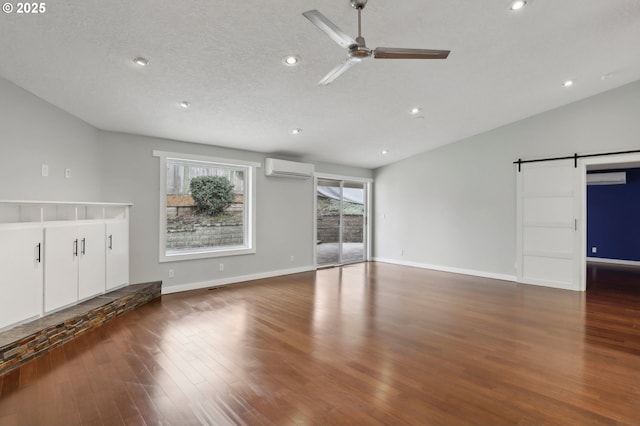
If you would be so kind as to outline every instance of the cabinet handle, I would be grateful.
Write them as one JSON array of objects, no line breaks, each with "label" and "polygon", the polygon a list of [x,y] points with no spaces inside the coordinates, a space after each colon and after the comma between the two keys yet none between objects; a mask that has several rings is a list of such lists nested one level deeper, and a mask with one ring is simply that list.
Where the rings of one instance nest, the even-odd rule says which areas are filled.
[{"label": "cabinet handle", "polygon": [[74,256],[78,256],[78,239],[75,239],[74,242],[73,254]]},{"label": "cabinet handle", "polygon": [[108,247],[111,251],[113,248],[113,235],[111,235],[113,234],[109,235],[109,247]]},{"label": "cabinet handle", "polygon": [[82,245],[81,254],[84,255],[86,254],[86,238],[83,238],[82,241]]},{"label": "cabinet handle", "polygon": [[36,261],[39,263],[41,263],[41,243],[39,243],[38,242],[37,247],[38,252]]}]

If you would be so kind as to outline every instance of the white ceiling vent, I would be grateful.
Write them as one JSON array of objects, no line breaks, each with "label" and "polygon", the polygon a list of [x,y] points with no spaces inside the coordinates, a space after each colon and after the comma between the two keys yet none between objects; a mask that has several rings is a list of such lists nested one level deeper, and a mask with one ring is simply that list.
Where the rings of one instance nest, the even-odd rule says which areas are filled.
[{"label": "white ceiling vent", "polygon": [[289,161],[271,158],[267,158],[265,161],[265,175],[271,177],[277,177],[300,178],[307,179],[312,177],[314,172],[314,165],[312,164]]},{"label": "white ceiling vent", "polygon": [[587,185],[609,185],[626,184],[626,172],[610,172],[608,173],[593,173],[587,174]]}]

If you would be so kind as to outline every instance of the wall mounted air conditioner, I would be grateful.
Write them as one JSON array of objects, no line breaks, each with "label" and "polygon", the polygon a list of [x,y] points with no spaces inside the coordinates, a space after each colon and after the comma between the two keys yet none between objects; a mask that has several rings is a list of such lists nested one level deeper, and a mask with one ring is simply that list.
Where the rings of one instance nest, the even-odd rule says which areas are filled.
[{"label": "wall mounted air conditioner", "polygon": [[587,174],[587,185],[609,185],[626,184],[626,172],[608,172],[606,173],[591,173]]},{"label": "wall mounted air conditioner", "polygon": [[265,161],[265,175],[271,177],[279,177],[298,178],[307,179],[312,177],[314,172],[314,165],[312,164],[289,161],[271,158],[267,158]]}]

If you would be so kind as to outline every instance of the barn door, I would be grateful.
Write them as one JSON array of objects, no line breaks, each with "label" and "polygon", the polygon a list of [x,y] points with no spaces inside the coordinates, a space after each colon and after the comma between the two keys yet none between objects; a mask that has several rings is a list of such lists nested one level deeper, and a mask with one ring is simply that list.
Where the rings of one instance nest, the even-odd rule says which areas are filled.
[{"label": "barn door", "polygon": [[564,160],[523,164],[517,178],[518,191],[517,252],[517,282],[574,290],[584,290],[581,286],[579,225],[578,220],[580,208],[579,173],[573,160]]}]

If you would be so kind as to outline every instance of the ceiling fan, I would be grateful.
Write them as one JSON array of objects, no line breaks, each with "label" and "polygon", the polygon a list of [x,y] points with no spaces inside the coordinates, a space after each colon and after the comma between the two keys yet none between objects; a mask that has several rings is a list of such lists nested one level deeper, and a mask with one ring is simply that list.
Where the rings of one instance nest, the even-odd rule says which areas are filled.
[{"label": "ceiling fan", "polygon": [[352,66],[364,60],[372,57],[376,59],[446,59],[451,51],[447,50],[437,50],[398,48],[379,47],[372,49],[367,47],[364,39],[361,34],[361,12],[364,8],[368,0],[350,0],[350,5],[358,11],[358,36],[355,40],[344,32],[332,22],[317,10],[312,10],[302,13],[306,18],[338,44],[348,49],[347,57],[343,62],[328,73],[318,84],[325,87],[341,75]]}]

